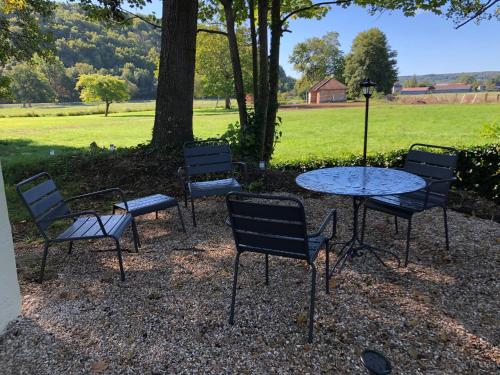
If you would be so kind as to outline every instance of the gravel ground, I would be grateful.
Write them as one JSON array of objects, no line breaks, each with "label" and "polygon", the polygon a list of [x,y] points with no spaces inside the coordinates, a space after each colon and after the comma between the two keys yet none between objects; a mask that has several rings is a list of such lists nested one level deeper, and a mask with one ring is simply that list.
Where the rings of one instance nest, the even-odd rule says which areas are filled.
[{"label": "gravel ground", "polygon": [[[331,295],[324,293],[324,252],[318,258],[319,272],[314,344],[307,344],[307,320],[310,274],[304,262],[275,258],[270,261],[270,287],[265,287],[263,255],[243,254],[234,327],[227,324],[235,252],[230,229],[224,225],[225,207],[221,198],[198,202],[198,228],[191,227],[189,210],[183,210],[189,234],[181,232],[175,210],[157,220],[152,215],[139,218],[139,230],[144,244],[139,254],[127,253],[123,257],[128,281],[120,282],[116,257],[109,242],[77,243],[71,256],[66,254],[66,247],[55,248],[49,256],[48,280],[41,286],[32,280],[38,269],[41,247],[38,240],[15,240],[23,300],[21,317],[10,325],[0,339],[0,374],[140,374],[195,373],[366,374],[358,357],[366,347],[381,351],[392,361],[394,374],[494,374],[500,370],[499,276],[500,224],[450,211],[451,253],[445,252],[442,216],[439,210],[418,215],[414,221],[411,262],[407,270],[388,260],[392,268],[384,268],[369,255],[348,263],[341,275],[331,280]],[[348,238],[351,209],[349,200],[328,197],[304,199],[312,230],[331,207],[338,208],[340,217],[339,238]],[[373,212],[369,217],[368,241],[404,253],[404,230],[396,235],[391,218]],[[125,246],[131,249],[130,236],[125,236]]]}]

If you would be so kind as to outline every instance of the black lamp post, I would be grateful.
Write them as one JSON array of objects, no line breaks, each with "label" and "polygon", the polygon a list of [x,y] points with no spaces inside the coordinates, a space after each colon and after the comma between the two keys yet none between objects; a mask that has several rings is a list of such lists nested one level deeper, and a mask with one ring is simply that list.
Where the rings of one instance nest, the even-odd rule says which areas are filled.
[{"label": "black lamp post", "polygon": [[373,82],[368,78],[365,78],[360,84],[363,94],[364,95],[366,99],[365,114],[365,127],[364,138],[363,161],[363,166],[366,166],[367,140],[368,130],[368,119],[369,103],[369,99],[371,96],[373,92],[374,88],[376,84]]}]

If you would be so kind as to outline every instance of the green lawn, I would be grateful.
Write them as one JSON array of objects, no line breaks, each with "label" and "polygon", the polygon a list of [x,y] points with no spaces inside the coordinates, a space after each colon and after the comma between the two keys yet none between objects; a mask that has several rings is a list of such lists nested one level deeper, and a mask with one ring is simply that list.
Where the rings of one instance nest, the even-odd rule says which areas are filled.
[{"label": "green lawn", "polygon": [[[70,116],[92,114],[100,114],[104,113],[105,107],[102,103],[91,104],[77,103],[37,103],[29,107],[24,108],[19,104],[0,104],[0,117],[31,117],[54,116]],[[115,113],[127,112],[148,111],[154,110],[155,106],[155,101],[150,100],[148,101],[139,101],[119,103],[113,103],[110,107],[110,112]],[[215,100],[194,100],[194,108],[214,108],[217,104]],[[223,101],[219,101],[218,106],[223,107]]]},{"label": "green lawn", "polygon": [[[101,146],[112,144],[123,147],[136,145],[150,140],[154,116],[153,110],[139,112],[115,113],[106,118],[102,115],[91,115],[64,117],[53,116],[0,118],[0,161],[11,162],[18,160],[47,157],[50,149],[54,149],[58,153],[75,148],[84,148],[94,141]],[[485,123],[498,121],[500,117],[500,105],[494,104],[460,105],[393,105],[381,104],[370,107],[369,153],[383,152],[406,147],[415,142],[460,146],[488,143],[496,140],[481,138],[480,133]],[[285,162],[335,156],[343,154],[361,153],[364,121],[364,108],[343,108],[288,110],[281,111],[283,137],[276,150],[274,161]],[[204,138],[221,134],[229,123],[237,120],[237,112],[205,108],[194,110],[195,136]]]}]

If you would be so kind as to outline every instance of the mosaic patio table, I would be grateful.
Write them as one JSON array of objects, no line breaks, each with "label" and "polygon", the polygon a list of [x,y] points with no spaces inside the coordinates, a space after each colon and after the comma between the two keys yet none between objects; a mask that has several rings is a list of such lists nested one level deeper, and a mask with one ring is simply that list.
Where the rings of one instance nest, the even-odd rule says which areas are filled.
[{"label": "mosaic patio table", "polygon": [[401,170],[371,167],[337,167],[313,170],[299,175],[296,179],[296,183],[300,186],[311,191],[352,197],[353,203],[353,225],[351,238],[344,243],[339,253],[338,258],[329,276],[333,274],[338,268],[339,274],[344,266],[347,259],[358,257],[368,252],[374,255],[381,264],[386,265],[377,253],[386,253],[395,257],[399,264],[399,257],[391,251],[381,249],[363,242],[359,237],[358,213],[360,207],[366,198],[373,196],[393,195],[414,192],[425,187],[426,183],[423,178]]}]

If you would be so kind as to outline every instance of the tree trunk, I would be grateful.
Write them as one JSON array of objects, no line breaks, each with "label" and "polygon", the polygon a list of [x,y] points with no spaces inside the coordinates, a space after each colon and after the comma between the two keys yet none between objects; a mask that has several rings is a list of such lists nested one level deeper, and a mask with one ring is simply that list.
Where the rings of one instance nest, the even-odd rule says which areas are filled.
[{"label": "tree trunk", "polygon": [[282,30],[281,19],[280,15],[281,11],[281,0],[272,0],[271,9],[271,43],[269,65],[269,102],[267,110],[267,115],[266,134],[264,148],[264,160],[269,161],[271,158],[274,150],[274,146],[276,118],[278,109],[279,68],[279,63],[280,45]]},{"label": "tree trunk", "polygon": [[258,100],[255,104],[255,121],[261,133],[259,156],[261,160],[265,160],[264,156],[265,146],[267,117],[269,94],[269,75],[268,44],[268,18],[267,20],[269,1],[267,0],[258,0],[258,26],[259,62],[259,75]]},{"label": "tree trunk", "polygon": [[255,7],[254,0],[249,0],[248,4],[249,10],[249,18],[250,30],[252,49],[252,62],[253,78],[252,76],[253,82],[253,91],[254,103],[258,100],[258,79],[259,75],[258,66],[258,49],[256,29],[255,20]]},{"label": "tree trunk", "polygon": [[230,98],[228,95],[225,99],[225,109],[231,109],[231,103]]},{"label": "tree trunk", "polygon": [[195,64],[198,0],[163,0],[161,46],[156,105],[155,121],[153,131],[152,145],[160,149],[170,146],[180,146],[185,142],[193,139],[193,104]]},{"label": "tree trunk", "polygon": [[111,103],[112,102],[106,101],[105,104],[105,117],[107,117],[109,112],[109,107]]},{"label": "tree trunk", "polygon": [[238,105],[241,131],[244,132],[247,127],[247,111],[245,93],[241,63],[238,46],[237,38],[235,30],[235,16],[233,6],[233,0],[220,0],[223,6],[226,20],[226,25],[229,48],[231,59],[234,78],[235,94]]}]

